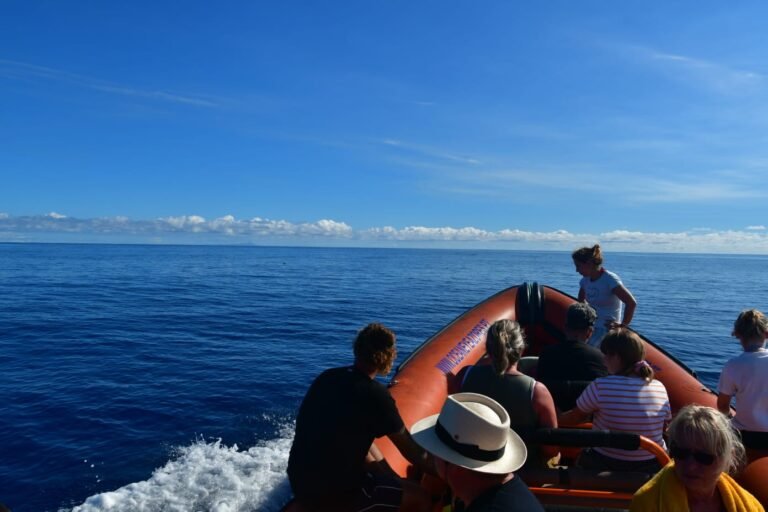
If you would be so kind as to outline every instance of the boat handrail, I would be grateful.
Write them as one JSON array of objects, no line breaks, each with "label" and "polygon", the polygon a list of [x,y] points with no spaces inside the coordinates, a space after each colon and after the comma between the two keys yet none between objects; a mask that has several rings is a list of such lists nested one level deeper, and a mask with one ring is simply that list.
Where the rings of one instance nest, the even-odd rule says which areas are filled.
[{"label": "boat handrail", "polygon": [[610,430],[588,430],[580,428],[542,428],[533,432],[527,441],[536,444],[541,444],[572,447],[607,447],[626,450],[646,450],[654,456],[661,466],[665,466],[670,459],[665,449],[651,439],[644,436],[632,433]]}]

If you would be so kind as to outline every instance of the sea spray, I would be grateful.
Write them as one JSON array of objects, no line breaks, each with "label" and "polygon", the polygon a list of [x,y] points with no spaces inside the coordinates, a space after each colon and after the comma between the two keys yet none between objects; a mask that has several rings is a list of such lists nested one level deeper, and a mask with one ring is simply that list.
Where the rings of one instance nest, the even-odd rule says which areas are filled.
[{"label": "sea spray", "polygon": [[148,480],[130,484],[114,491],[91,496],[81,505],[75,507],[72,512],[122,511],[171,512],[249,512],[253,511],[276,512],[286,503],[290,496],[290,490],[285,474],[293,433],[293,425],[283,427],[279,438],[261,442],[246,451],[240,451],[236,445],[227,447],[219,440],[208,442],[200,440],[188,446],[177,448],[177,455],[164,466],[156,470]]}]

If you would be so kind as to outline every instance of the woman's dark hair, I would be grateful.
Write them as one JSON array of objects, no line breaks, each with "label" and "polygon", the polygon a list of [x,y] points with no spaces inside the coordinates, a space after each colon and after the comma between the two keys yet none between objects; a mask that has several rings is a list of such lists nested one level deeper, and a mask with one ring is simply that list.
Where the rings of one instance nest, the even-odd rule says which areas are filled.
[{"label": "woman's dark hair", "polygon": [[603,338],[601,342],[600,349],[604,354],[617,355],[622,363],[622,370],[616,373],[619,375],[637,375],[649,384],[654,378],[654,372],[651,366],[645,360],[645,348],[643,340],[634,332],[625,328],[618,328],[608,332]]},{"label": "woman's dark hair", "polygon": [[374,369],[380,374],[384,374],[388,373],[395,358],[396,354],[396,338],[395,333],[383,325],[378,323],[371,323],[365,327],[358,333],[354,342],[354,355],[357,360]]},{"label": "woman's dark hair", "polygon": [[518,362],[522,355],[526,347],[526,343],[522,329],[518,323],[514,321],[506,319],[495,321],[488,330],[486,337],[486,351],[491,358],[494,369],[497,374],[503,375],[511,365]]},{"label": "woman's dark hair", "polygon": [[603,255],[599,244],[596,244],[592,247],[583,247],[574,251],[572,254],[572,258],[574,262],[585,263],[592,263],[599,267],[603,264]]}]

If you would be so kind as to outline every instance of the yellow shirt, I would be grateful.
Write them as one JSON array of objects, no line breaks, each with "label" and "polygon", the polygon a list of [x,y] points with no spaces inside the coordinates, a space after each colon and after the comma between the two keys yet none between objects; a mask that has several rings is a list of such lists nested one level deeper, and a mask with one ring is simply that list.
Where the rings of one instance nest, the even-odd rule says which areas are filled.
[{"label": "yellow shirt", "polygon": [[[635,493],[630,506],[630,512],[688,512],[687,494],[683,485],[678,478],[674,470],[674,462],[671,462]],[[744,489],[732,478],[724,473],[718,479],[717,486],[722,500],[728,512],[765,512],[764,508],[753,495]]]}]

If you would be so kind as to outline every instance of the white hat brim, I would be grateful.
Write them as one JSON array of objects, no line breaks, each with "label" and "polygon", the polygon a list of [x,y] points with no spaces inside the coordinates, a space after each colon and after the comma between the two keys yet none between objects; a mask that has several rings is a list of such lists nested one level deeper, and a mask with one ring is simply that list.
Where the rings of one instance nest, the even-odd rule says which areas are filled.
[{"label": "white hat brim", "polygon": [[479,461],[462,455],[446,445],[438,438],[435,429],[439,413],[417,421],[411,428],[411,435],[416,443],[430,453],[453,464],[479,472],[493,474],[504,474],[513,472],[522,467],[527,458],[527,448],[520,436],[512,430],[508,428],[505,451],[502,457],[494,461]]}]

